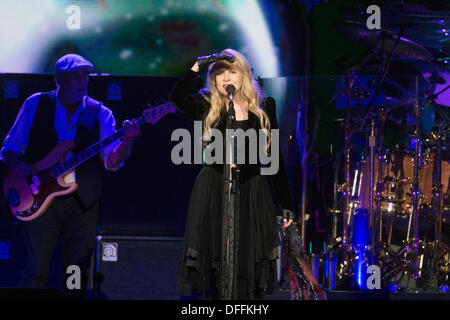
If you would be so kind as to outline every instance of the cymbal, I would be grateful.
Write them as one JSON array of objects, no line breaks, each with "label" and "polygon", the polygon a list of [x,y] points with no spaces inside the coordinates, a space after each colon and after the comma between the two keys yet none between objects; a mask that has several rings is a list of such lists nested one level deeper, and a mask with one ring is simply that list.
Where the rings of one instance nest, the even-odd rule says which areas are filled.
[{"label": "cymbal", "polygon": [[392,63],[405,65],[404,66],[410,70],[412,68],[422,75],[427,82],[431,84],[445,84],[446,80],[440,74],[446,70],[441,67],[433,63],[426,61],[418,59],[412,58],[405,58],[396,58],[392,59]]},{"label": "cymbal", "polygon": [[450,90],[448,87],[450,84],[450,71],[444,70],[446,69],[441,69],[439,73],[440,77],[444,80],[444,83],[438,83],[436,84],[433,92],[436,96],[435,102],[440,105],[443,106],[450,107]]},{"label": "cymbal", "polygon": [[405,57],[401,57],[399,58],[394,58],[392,59],[392,63],[397,63],[404,64],[413,68],[419,73],[421,74],[428,73],[432,73],[436,70],[436,65],[432,63],[427,61],[414,58]]},{"label": "cymbal", "polygon": [[[422,60],[411,58],[394,58],[391,62],[387,75],[382,85],[380,95],[383,99],[377,103],[390,105],[395,104],[400,101],[408,100],[413,96],[422,95],[430,86],[430,82],[425,79],[423,75],[427,72],[431,75],[435,68],[434,64]],[[361,66],[359,65],[352,67],[353,70],[358,69],[359,74],[354,84],[354,88],[361,87],[370,93],[371,98],[380,78],[380,66],[371,62]],[[370,98],[360,102],[363,104]]]},{"label": "cymbal", "polygon": [[[351,40],[371,48],[379,50],[386,54],[390,54],[398,37],[395,33],[385,29],[379,29],[369,30],[366,26],[358,22],[348,21],[343,22],[338,22],[334,23],[334,26],[337,31]],[[433,61],[433,55],[427,50],[419,44],[411,40],[401,37],[396,48],[396,57],[402,57],[413,58],[428,61]]]}]

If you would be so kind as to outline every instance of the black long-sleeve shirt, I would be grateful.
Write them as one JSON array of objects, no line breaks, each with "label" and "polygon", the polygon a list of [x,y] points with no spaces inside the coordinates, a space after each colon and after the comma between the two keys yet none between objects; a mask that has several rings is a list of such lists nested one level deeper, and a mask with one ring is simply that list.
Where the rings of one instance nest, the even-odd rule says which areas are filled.
[{"label": "black long-sleeve shirt", "polygon": [[[199,120],[204,121],[208,113],[211,106],[202,94],[198,93],[192,93],[196,84],[198,74],[190,69],[175,85],[170,94],[170,101],[176,107],[178,111],[191,117],[195,120]],[[284,160],[281,151],[279,147],[279,169],[276,174],[271,176],[273,190],[277,200],[282,209],[286,209],[294,211],[294,208],[290,191]],[[276,103],[273,98],[268,97],[264,99],[262,106],[269,119],[271,129],[278,129],[278,125],[276,117]],[[253,113],[249,112],[249,128],[260,129],[259,119]],[[224,133],[226,125],[225,117],[223,116],[216,127]]]}]

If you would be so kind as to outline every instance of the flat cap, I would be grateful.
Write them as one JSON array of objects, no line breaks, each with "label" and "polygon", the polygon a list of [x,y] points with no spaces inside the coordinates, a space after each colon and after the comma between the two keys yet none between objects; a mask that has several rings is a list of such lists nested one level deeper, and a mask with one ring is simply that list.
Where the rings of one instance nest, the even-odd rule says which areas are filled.
[{"label": "flat cap", "polygon": [[55,73],[65,72],[74,70],[86,67],[89,69],[93,69],[93,64],[85,58],[79,55],[70,53],[72,54],[67,54],[58,59],[55,65]]}]

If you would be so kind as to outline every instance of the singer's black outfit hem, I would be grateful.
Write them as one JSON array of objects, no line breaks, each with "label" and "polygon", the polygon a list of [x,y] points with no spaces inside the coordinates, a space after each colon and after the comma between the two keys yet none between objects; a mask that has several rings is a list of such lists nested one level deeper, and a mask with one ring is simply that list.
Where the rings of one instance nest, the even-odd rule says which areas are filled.
[{"label": "singer's black outfit hem", "polygon": [[[280,167],[277,174],[272,176],[260,176],[260,165],[242,165],[239,204],[239,244],[237,249],[238,270],[236,299],[262,299],[265,292],[271,292],[277,285],[277,261],[280,243],[276,222],[276,217],[279,213],[280,208],[292,210],[292,204],[285,167],[280,151]],[[203,298],[220,299],[220,264],[222,237],[222,221],[224,181],[222,165],[205,165],[197,177],[193,187],[187,215],[178,285],[182,295],[187,296],[198,295]],[[171,92],[170,99],[180,112],[187,114],[197,120],[204,120],[210,106],[201,94],[190,94],[196,82],[197,74],[190,70],[176,85]],[[277,128],[275,112],[275,100],[267,97],[262,104],[267,114],[273,129]],[[249,120],[240,122],[239,127],[260,129],[258,117],[249,112]],[[223,132],[225,124],[223,118],[216,127]]]}]

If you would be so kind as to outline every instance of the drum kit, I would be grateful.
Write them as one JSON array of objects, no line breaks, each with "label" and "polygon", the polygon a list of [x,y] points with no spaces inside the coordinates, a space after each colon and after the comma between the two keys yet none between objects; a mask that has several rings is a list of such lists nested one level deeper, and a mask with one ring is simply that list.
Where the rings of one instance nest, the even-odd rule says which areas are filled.
[{"label": "drum kit", "polygon": [[[401,26],[398,34],[387,30],[369,30],[361,23],[347,21],[334,24],[336,30],[348,38],[371,49],[368,56],[362,63],[348,69],[340,88],[330,103],[338,98],[345,102],[346,116],[339,121],[343,130],[344,142],[344,183],[334,183],[335,204],[330,211],[332,222],[330,238],[323,257],[330,262],[335,261],[333,287],[353,278],[362,264],[365,268],[375,264],[380,267],[383,288],[401,288],[407,286],[405,281],[414,280],[416,287],[427,289],[433,287],[446,291],[450,284],[450,187],[450,123],[448,115],[450,110],[450,99],[441,98],[450,92],[450,73],[442,59],[437,59],[426,49],[419,44],[401,36],[407,26]],[[364,142],[362,147],[353,143],[353,138],[359,136]],[[339,192],[343,196],[340,204],[336,199]],[[362,110],[365,116],[357,115]],[[393,140],[396,133],[399,138]]]}]

